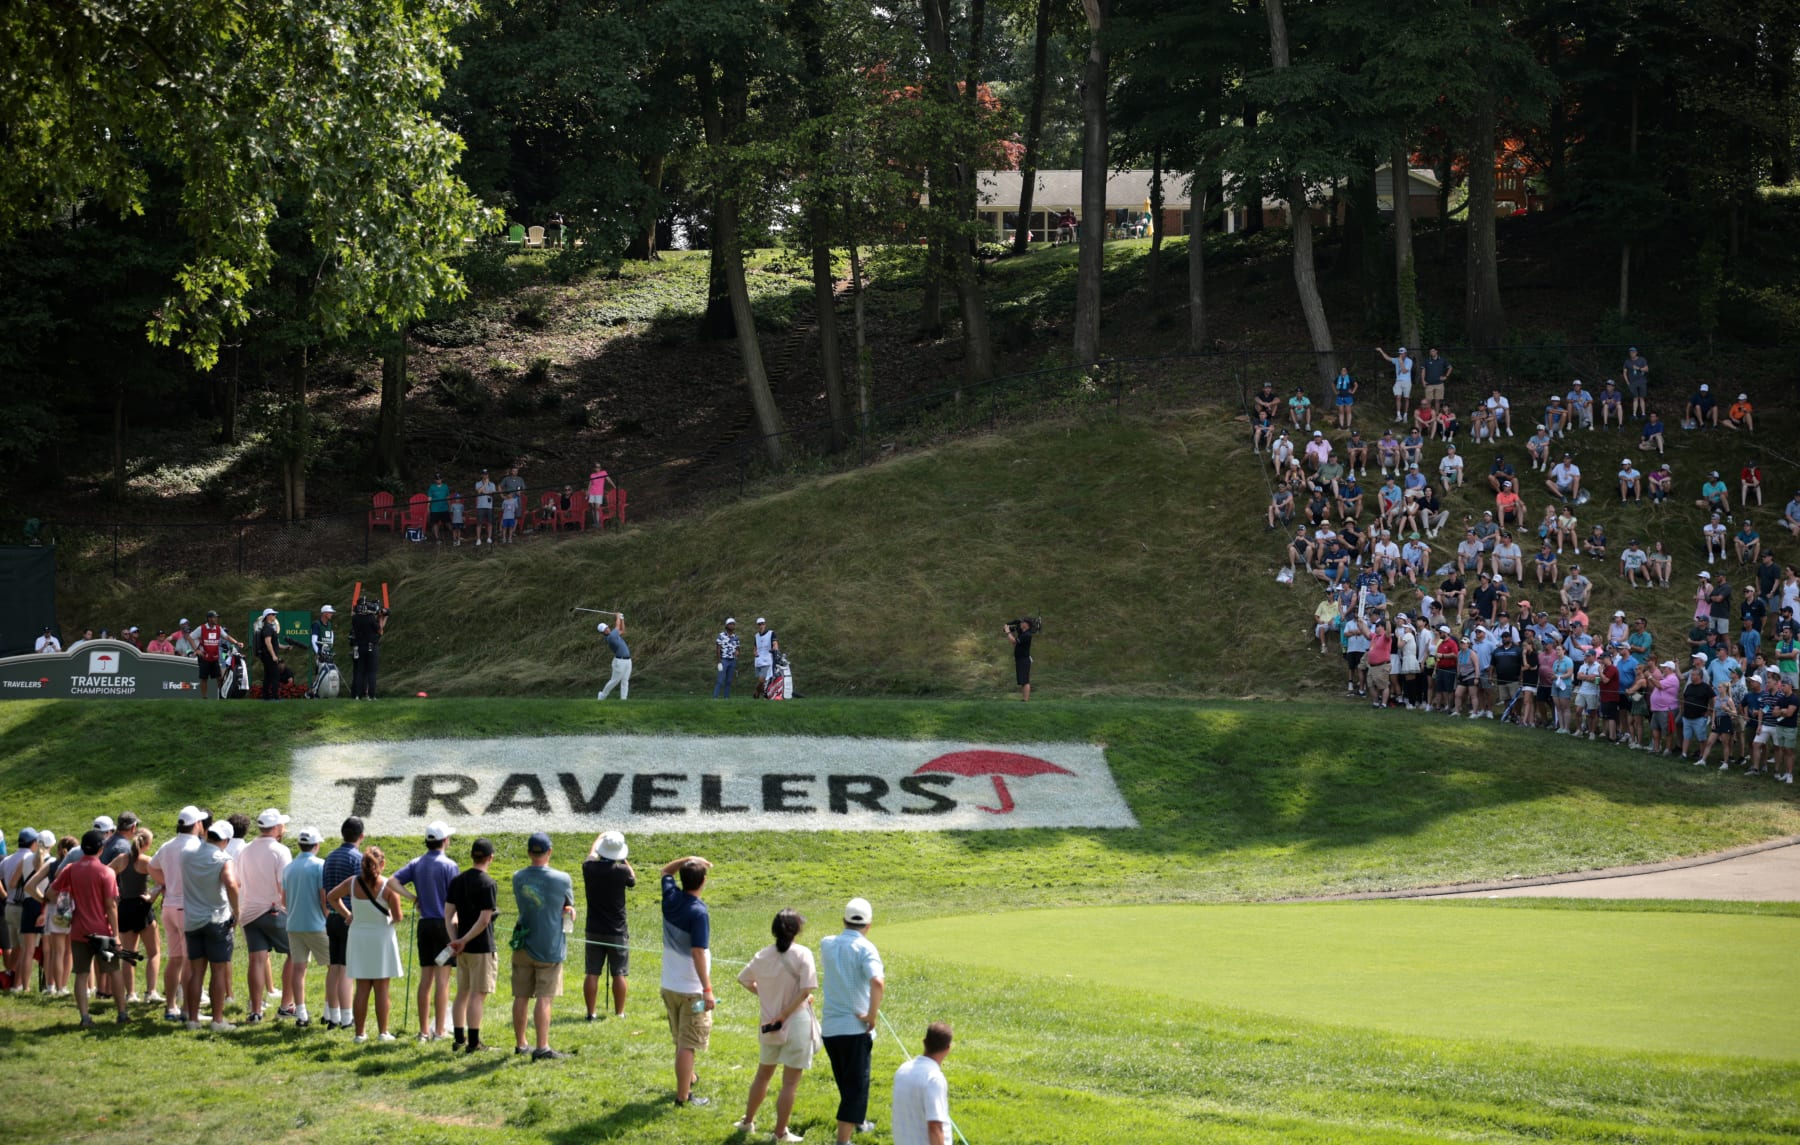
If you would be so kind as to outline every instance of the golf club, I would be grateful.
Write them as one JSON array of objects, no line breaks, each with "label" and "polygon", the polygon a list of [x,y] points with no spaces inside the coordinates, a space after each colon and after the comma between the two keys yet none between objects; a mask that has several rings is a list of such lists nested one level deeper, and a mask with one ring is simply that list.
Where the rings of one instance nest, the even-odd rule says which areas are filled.
[{"label": "golf club", "polygon": [[618,610],[596,609],[576,606],[571,611],[594,613],[604,615],[618,615]]}]

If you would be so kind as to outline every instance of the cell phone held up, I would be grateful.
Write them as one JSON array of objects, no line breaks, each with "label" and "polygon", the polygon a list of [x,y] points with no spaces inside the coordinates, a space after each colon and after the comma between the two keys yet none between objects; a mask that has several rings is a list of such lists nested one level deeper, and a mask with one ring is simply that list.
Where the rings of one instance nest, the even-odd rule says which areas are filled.
[{"label": "cell phone held up", "polygon": [[760,1028],[760,1033],[767,1034],[779,1031],[784,1027],[784,1021],[779,1020],[772,1023],[763,1024]]}]

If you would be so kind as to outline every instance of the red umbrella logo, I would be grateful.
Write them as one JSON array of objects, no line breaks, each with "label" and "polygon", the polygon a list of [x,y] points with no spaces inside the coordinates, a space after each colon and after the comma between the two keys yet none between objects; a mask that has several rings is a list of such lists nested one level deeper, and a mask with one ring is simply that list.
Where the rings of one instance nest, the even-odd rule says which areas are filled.
[{"label": "red umbrella logo", "polygon": [[991,778],[1001,806],[996,808],[977,805],[981,810],[996,814],[1006,814],[1014,811],[1015,805],[1005,781],[1006,777],[1025,777],[1047,774],[1074,775],[1066,769],[1042,759],[1017,753],[988,750],[965,750],[942,755],[922,765],[914,773],[937,772],[965,776],[987,776]]}]

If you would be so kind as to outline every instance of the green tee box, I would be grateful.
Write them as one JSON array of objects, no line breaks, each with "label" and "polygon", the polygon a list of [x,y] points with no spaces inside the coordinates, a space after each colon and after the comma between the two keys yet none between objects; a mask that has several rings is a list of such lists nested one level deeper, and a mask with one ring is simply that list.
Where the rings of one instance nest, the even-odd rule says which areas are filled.
[{"label": "green tee box", "polygon": [[127,642],[108,639],[82,642],[78,647],[60,653],[30,654],[0,659],[0,699],[93,698],[143,699],[178,699],[199,696],[195,662],[188,657],[144,653]]},{"label": "green tee box", "polygon": [[[280,633],[280,647],[291,645],[307,649],[311,647],[311,627],[314,618],[310,611],[300,610],[280,610],[276,615]],[[254,659],[256,651],[255,641],[261,620],[261,609],[250,613],[245,640],[247,655]]]}]

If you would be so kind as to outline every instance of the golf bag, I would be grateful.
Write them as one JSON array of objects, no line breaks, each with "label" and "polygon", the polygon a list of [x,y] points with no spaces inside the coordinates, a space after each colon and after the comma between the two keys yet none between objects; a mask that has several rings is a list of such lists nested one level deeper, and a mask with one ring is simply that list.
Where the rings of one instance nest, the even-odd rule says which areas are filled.
[{"label": "golf bag", "polygon": [[248,698],[252,692],[251,677],[246,660],[241,651],[231,647],[223,653],[221,659],[222,675],[218,691],[221,699],[239,699]]},{"label": "golf bag", "polygon": [[762,698],[773,700],[787,700],[793,698],[793,679],[790,661],[783,651],[775,650],[772,654],[771,673],[761,690]]},{"label": "golf bag", "polygon": [[341,685],[339,672],[332,658],[322,658],[317,670],[308,697],[322,699],[334,699],[339,696]]}]

